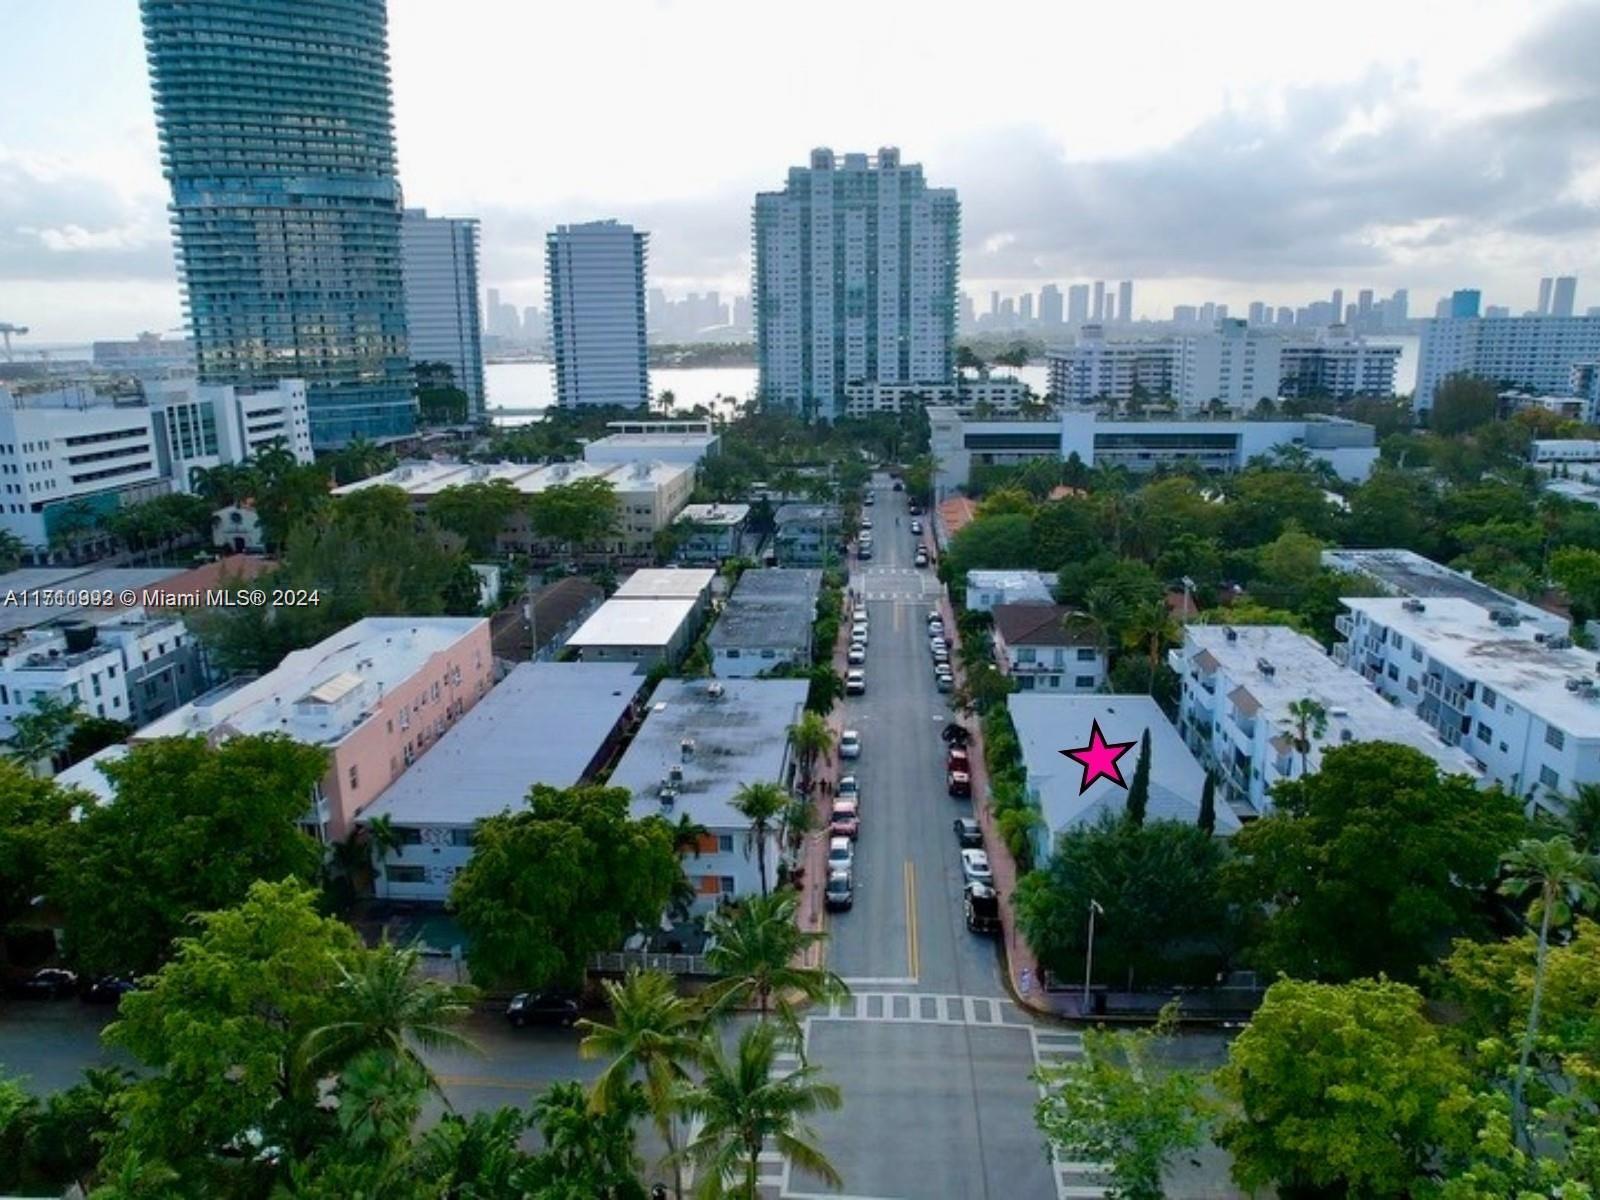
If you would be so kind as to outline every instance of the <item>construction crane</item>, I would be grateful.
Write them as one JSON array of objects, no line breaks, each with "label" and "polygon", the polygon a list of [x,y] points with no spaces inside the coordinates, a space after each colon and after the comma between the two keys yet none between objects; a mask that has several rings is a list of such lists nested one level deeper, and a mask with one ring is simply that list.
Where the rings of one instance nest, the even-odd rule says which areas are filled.
[{"label": "construction crane", "polygon": [[11,338],[13,334],[20,336],[29,333],[28,327],[0,321],[0,339],[3,339],[5,358],[8,362],[13,361]]}]

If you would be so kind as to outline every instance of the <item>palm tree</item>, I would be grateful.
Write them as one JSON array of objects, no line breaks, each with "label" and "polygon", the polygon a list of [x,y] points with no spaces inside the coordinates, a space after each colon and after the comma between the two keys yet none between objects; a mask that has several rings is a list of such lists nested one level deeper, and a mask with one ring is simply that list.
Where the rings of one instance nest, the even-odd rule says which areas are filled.
[{"label": "palm tree", "polygon": [[686,853],[691,853],[698,858],[702,852],[702,840],[709,832],[706,826],[696,821],[687,813],[681,813],[677,822],[672,828],[674,849],[680,856]]},{"label": "palm tree", "polygon": [[781,817],[781,841],[791,856],[797,856],[804,843],[805,836],[818,827],[817,812],[814,804],[809,796],[795,796],[790,798]]},{"label": "palm tree", "polygon": [[378,1051],[402,1065],[415,1064],[432,1090],[444,1097],[436,1078],[415,1049],[477,1049],[473,1043],[450,1027],[454,1021],[467,1014],[475,989],[430,980],[419,974],[420,952],[414,947],[396,947],[384,941],[373,952],[360,955],[353,963],[338,962],[339,979],[335,987],[341,1019],[310,1030],[298,1049],[305,1066],[318,1073],[339,1069],[366,1051]]},{"label": "palm tree", "polygon": [[704,1000],[710,1012],[719,1013],[754,998],[763,1023],[773,1012],[798,1042],[799,1022],[788,996],[791,992],[813,1002],[849,994],[843,980],[826,967],[806,967],[802,960],[811,947],[825,942],[826,934],[799,929],[796,918],[799,902],[799,894],[791,890],[761,897],[749,897],[726,912],[715,913],[707,920],[707,928],[715,943],[707,953],[708,964],[722,977],[705,991]]},{"label": "palm tree", "polygon": [[1325,737],[1327,726],[1327,708],[1312,697],[1306,697],[1288,704],[1288,712],[1296,727],[1295,747],[1301,756],[1301,768],[1302,776],[1306,775],[1311,739]]},{"label": "palm tree", "polygon": [[1148,685],[1152,690],[1163,644],[1177,640],[1181,633],[1164,599],[1152,599],[1128,610],[1122,634],[1124,644],[1132,649],[1145,648],[1148,664]]},{"label": "palm tree", "polygon": [[544,1147],[521,1171],[514,1170],[504,1193],[473,1189],[470,1194],[565,1196],[612,1200],[644,1196],[637,1177],[641,1165],[634,1150],[634,1123],[646,1110],[638,1085],[630,1085],[604,1114],[595,1114],[583,1096],[582,1085],[575,1080],[552,1083],[532,1106],[531,1116]]},{"label": "palm tree", "polygon": [[584,1019],[577,1026],[584,1035],[579,1049],[583,1058],[610,1058],[609,1064],[592,1085],[590,1108],[597,1113],[609,1112],[624,1099],[636,1071],[643,1075],[645,1099],[667,1146],[675,1177],[675,1195],[683,1195],[681,1169],[677,1156],[677,1094],[687,1077],[686,1064],[698,1063],[704,1047],[700,1035],[701,1019],[693,1006],[677,994],[675,981],[663,972],[634,970],[621,981],[606,981],[605,989],[612,1016],[612,1025]]},{"label": "palm tree", "polygon": [[783,787],[771,782],[761,782],[741,786],[731,802],[734,809],[751,822],[746,837],[746,854],[753,848],[756,854],[762,895],[766,896],[769,890],[766,866],[768,841],[776,821],[787,805],[789,797]]},{"label": "palm tree", "polygon": [[683,1108],[702,1121],[698,1134],[681,1153],[703,1172],[695,1195],[702,1200],[759,1200],[759,1158],[768,1138],[791,1163],[838,1188],[843,1177],[815,1144],[816,1135],[801,1119],[815,1112],[837,1110],[843,1102],[838,1086],[820,1081],[817,1068],[807,1065],[777,1076],[773,1075],[778,1051],[777,1030],[763,1024],[744,1030],[732,1060],[715,1038],[708,1038],[703,1080],[683,1093]]},{"label": "palm tree", "polygon": [[1578,784],[1575,790],[1575,795],[1566,801],[1563,824],[1576,846],[1591,853],[1600,853],[1600,784]]},{"label": "palm tree", "polygon": [[810,779],[817,757],[831,752],[835,741],[832,732],[825,718],[818,713],[807,711],[788,730],[790,741],[803,766],[805,776]]},{"label": "palm tree", "polygon": [[1533,890],[1537,892],[1529,908],[1529,919],[1539,921],[1532,997],[1512,1093],[1512,1114],[1519,1140],[1530,1155],[1534,1149],[1523,1106],[1523,1093],[1529,1060],[1537,1034],[1551,926],[1564,925],[1578,908],[1593,906],[1600,897],[1595,881],[1600,858],[1576,848],[1568,837],[1560,836],[1548,840],[1526,839],[1504,857],[1506,877],[1500,889],[1503,895],[1520,898]]}]

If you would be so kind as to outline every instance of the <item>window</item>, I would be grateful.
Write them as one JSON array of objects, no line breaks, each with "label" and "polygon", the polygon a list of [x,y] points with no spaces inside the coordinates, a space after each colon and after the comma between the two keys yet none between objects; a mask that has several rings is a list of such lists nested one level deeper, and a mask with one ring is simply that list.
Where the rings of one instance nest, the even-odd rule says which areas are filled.
[{"label": "window", "polygon": [[348,774],[349,786],[353,789],[359,788],[358,765],[352,764],[348,770]]},{"label": "window", "polygon": [[1077,661],[1081,662],[1090,661],[1094,661],[1097,652],[1092,648],[1079,648],[1076,653]]},{"label": "window", "polygon": [[449,832],[449,844],[458,847],[470,847],[474,840],[474,829],[470,828],[452,828]]},{"label": "window", "polygon": [[1497,694],[1492,688],[1484,687],[1482,691],[1482,700],[1485,706],[1492,710],[1496,707]]},{"label": "window", "polygon": [[1420,647],[1413,645],[1411,652],[1411,657],[1414,662],[1422,663],[1424,657]]},{"label": "window", "polygon": [[1482,722],[1478,722],[1476,729],[1476,736],[1478,740],[1486,742],[1491,742],[1493,738],[1492,729]]},{"label": "window", "polygon": [[1391,663],[1387,667],[1386,674],[1390,680],[1399,680],[1399,675],[1398,669],[1395,664]]},{"label": "window", "polygon": [[1552,790],[1559,790],[1559,774],[1547,766],[1541,766],[1539,774],[1540,783]]},{"label": "window", "polygon": [[426,882],[426,870],[422,865],[402,864],[391,864],[386,866],[384,872],[388,880],[392,883],[403,883],[418,884]]},{"label": "window", "polygon": [[405,846],[421,844],[422,838],[420,829],[416,827],[404,826],[396,826],[395,831],[399,844]]},{"label": "window", "polygon": [[1545,743],[1555,749],[1560,750],[1564,749],[1565,739],[1563,731],[1552,726],[1547,726],[1545,732]]},{"label": "window", "polygon": [[734,836],[730,834],[716,834],[717,846],[718,853],[732,853],[734,849]]},{"label": "window", "polygon": [[1075,687],[1081,690],[1092,690],[1096,685],[1096,677],[1092,676],[1077,676],[1075,679]]},{"label": "window", "polygon": [[733,876],[721,876],[719,879],[719,890],[724,895],[733,895],[735,891],[735,881]]},{"label": "window", "polygon": [[1417,679],[1414,677],[1409,677],[1406,682],[1407,690],[1416,695],[1419,691]]},{"label": "window", "polygon": [[730,649],[726,651],[726,656],[730,659],[736,659],[741,657],[741,651],[735,648],[736,649]]},{"label": "window", "polygon": [[1036,658],[1036,653],[1033,648],[1023,647],[1018,649],[1017,654],[1017,661],[1020,663],[1033,663]]}]

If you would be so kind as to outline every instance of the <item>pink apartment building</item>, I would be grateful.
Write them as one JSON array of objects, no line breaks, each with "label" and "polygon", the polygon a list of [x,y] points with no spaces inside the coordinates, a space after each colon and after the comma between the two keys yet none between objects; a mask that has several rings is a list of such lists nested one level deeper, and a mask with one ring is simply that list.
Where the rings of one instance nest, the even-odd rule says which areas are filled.
[{"label": "pink apartment building", "polygon": [[316,790],[307,822],[324,842],[346,838],[356,818],[490,690],[495,680],[489,621],[470,617],[364,618],[312,647],[290,653],[276,669],[258,678],[223,686],[138,731],[129,741],[134,744],[164,737],[203,735],[217,742],[235,736],[283,732],[306,744],[324,746],[331,754],[330,770]]}]

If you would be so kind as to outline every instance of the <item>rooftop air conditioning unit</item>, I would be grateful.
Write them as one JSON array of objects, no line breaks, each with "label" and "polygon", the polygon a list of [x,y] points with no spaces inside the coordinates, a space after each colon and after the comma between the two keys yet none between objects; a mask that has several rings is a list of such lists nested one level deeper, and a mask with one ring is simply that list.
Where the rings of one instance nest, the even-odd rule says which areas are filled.
[{"label": "rooftop air conditioning unit", "polygon": [[1264,658],[1258,658],[1257,663],[1257,668],[1264,677],[1271,678],[1275,675],[1275,667],[1270,661]]},{"label": "rooftop air conditioning unit", "polygon": [[693,758],[696,746],[694,738],[683,738],[680,744],[680,749],[682,758],[687,761]]},{"label": "rooftop air conditioning unit", "polygon": [[1340,729],[1340,739],[1341,743],[1349,743],[1354,740],[1353,733],[1350,729]]},{"label": "rooftop air conditioning unit", "polygon": [[1402,605],[1402,609],[1408,612],[1419,613],[1424,612],[1426,607],[1423,602],[1414,598],[1410,598],[1403,601]]},{"label": "rooftop air conditioning unit", "polygon": [[1573,693],[1578,692],[1580,688],[1587,680],[1576,677],[1572,677],[1565,680],[1565,687],[1568,692]]},{"label": "rooftop air conditioning unit", "polygon": [[721,700],[725,695],[725,688],[723,684],[719,682],[709,683],[706,690],[709,698],[713,700]]},{"label": "rooftop air conditioning unit", "polygon": [[1236,630],[1230,627],[1225,630],[1225,638],[1230,644],[1238,641],[1238,635]]},{"label": "rooftop air conditioning unit", "polygon": [[1536,632],[1534,636],[1535,643],[1544,644],[1547,642],[1549,635],[1544,632]]},{"label": "rooftop air conditioning unit", "polygon": [[1571,648],[1573,643],[1570,638],[1563,636],[1554,636],[1547,638],[1546,643],[1547,648],[1557,650]]},{"label": "rooftop air conditioning unit", "polygon": [[665,784],[658,791],[658,799],[662,808],[669,809],[673,807],[677,796],[677,790]]},{"label": "rooftop air conditioning unit", "polygon": [[674,765],[669,769],[668,780],[669,788],[674,789],[683,783],[684,777],[684,773],[681,765]]}]

